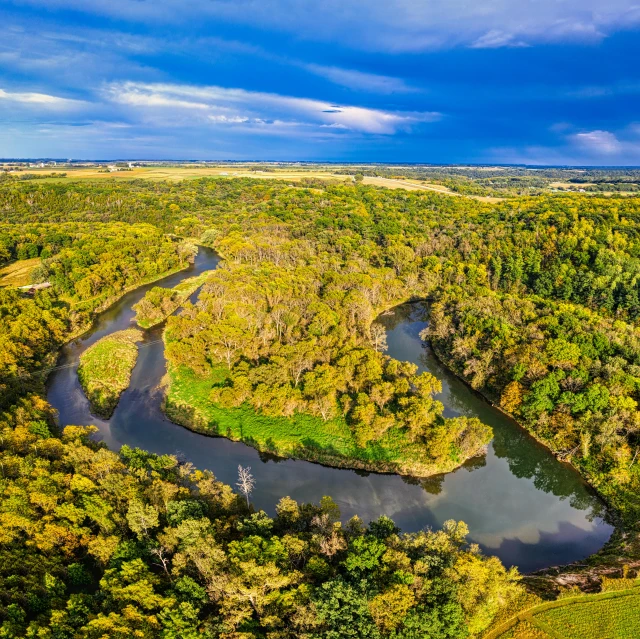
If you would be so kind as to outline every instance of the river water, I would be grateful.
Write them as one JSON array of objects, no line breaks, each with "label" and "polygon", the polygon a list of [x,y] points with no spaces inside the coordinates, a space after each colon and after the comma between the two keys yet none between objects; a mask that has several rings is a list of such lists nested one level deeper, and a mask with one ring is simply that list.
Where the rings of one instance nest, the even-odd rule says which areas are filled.
[{"label": "river water", "polygon": [[[383,514],[392,518],[405,531],[417,531],[427,526],[438,527],[447,519],[464,520],[470,528],[469,540],[478,543],[486,553],[497,555],[507,566],[516,565],[524,572],[579,560],[601,548],[614,529],[605,520],[604,505],[574,470],[558,461],[515,423],[494,408],[441,365],[418,335],[427,324],[427,307],[423,304],[405,304],[378,319],[387,328],[388,356],[416,363],[420,369],[429,371],[442,381],[443,393],[437,398],[444,403],[446,417],[458,415],[476,416],[493,428],[495,436],[485,456],[472,460],[454,472],[418,481],[397,476],[330,468],[302,461],[268,457],[243,444],[197,434],[167,420],[160,408],[161,394],[157,387],[165,371],[161,326],[145,332],[129,389],[124,392],[112,417],[106,421],[92,416],[77,378],[77,365],[53,371],[48,381],[48,400],[59,412],[60,425],[97,425],[100,437],[113,451],[125,444],[160,454],[177,454],[200,468],[212,470],[218,479],[235,486],[238,465],[250,466],[257,483],[252,499],[255,506],[273,514],[277,501],[285,494],[301,502],[316,501],[328,494],[338,503],[345,519],[357,514],[367,522]],[[86,348],[107,334],[133,326],[132,306],[153,286],[173,287],[183,279],[214,268],[220,259],[212,250],[201,247],[193,265],[187,270],[132,291],[98,317],[91,331],[63,348],[58,365],[72,365]]]}]

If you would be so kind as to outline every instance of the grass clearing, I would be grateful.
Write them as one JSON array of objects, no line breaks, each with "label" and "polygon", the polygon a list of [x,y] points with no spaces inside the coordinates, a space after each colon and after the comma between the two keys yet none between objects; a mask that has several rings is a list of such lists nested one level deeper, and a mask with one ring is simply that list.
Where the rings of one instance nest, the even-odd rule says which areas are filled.
[{"label": "grass clearing", "polygon": [[551,602],[544,603],[523,611],[508,621],[484,635],[484,639],[638,639],[640,635],[640,581],[618,580],[621,586],[633,586],[622,589],[611,587],[605,592],[592,595],[571,596]]},{"label": "grass clearing", "polygon": [[213,387],[224,382],[227,371],[218,368],[206,377],[200,377],[186,367],[169,369],[166,380],[167,384],[164,410],[170,419],[197,432],[213,436],[223,436],[235,441],[241,441],[261,451],[284,457],[294,457],[338,467],[344,467],[424,477],[453,470],[460,464],[451,461],[449,467],[436,466],[428,457],[424,446],[410,442],[404,433],[397,429],[391,429],[378,441],[369,443],[366,448],[358,447],[346,422],[341,416],[324,422],[321,418],[299,413],[291,417],[270,416],[256,413],[251,407],[225,408],[213,404],[209,398]]},{"label": "grass clearing", "polygon": [[91,346],[81,355],[78,376],[84,391],[91,405],[91,411],[96,415],[103,418],[110,417],[118,403],[121,393],[129,387],[131,373],[137,360],[138,351],[136,343],[142,340],[143,336],[142,332],[136,329],[126,329],[104,337]]},{"label": "grass clearing", "polygon": [[33,270],[39,265],[41,261],[39,257],[16,261],[0,269],[0,287],[17,287],[29,285],[31,281],[30,277]]},{"label": "grass clearing", "polygon": [[[307,170],[299,169],[284,169],[265,172],[257,171],[250,167],[241,165],[237,166],[174,166],[152,167],[135,167],[130,170],[108,172],[94,167],[85,167],[65,169],[66,177],[46,177],[39,179],[37,183],[46,183],[83,180],[106,180],[110,179],[121,180],[145,179],[155,181],[165,180],[172,181],[179,181],[187,179],[197,179],[205,177],[234,178],[248,177],[258,179],[275,179],[297,181],[307,178],[332,179],[347,179],[351,181],[351,176],[341,175],[328,170],[314,169]],[[33,169],[31,173],[44,173],[48,175],[50,171]]]},{"label": "grass clearing", "polygon": [[576,603],[542,612],[534,616],[534,622],[542,623],[564,639],[637,639],[640,635],[640,592],[625,594],[619,596]]}]

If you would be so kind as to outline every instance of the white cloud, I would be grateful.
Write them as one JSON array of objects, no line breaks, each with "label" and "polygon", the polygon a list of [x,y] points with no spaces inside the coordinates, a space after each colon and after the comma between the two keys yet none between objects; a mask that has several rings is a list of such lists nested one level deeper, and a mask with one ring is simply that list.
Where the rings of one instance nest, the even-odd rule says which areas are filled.
[{"label": "white cloud", "polygon": [[337,67],[314,64],[308,64],[303,67],[316,75],[323,77],[336,84],[355,90],[360,90],[383,94],[415,92],[416,89],[407,85],[404,80],[395,77],[383,75],[367,73],[356,70]]},{"label": "white cloud", "polygon": [[554,131],[564,133],[555,146],[527,146],[523,148],[497,148],[489,151],[488,159],[499,162],[545,165],[577,165],[593,166],[636,165],[640,164],[640,130],[633,123],[617,133],[600,129],[567,134],[567,129],[570,125],[563,123],[561,127],[551,127]]},{"label": "white cloud", "polygon": [[175,109],[190,109],[207,110],[211,107],[205,103],[178,99],[158,93],[145,93],[133,90],[128,90],[117,93],[116,100],[121,103],[135,106],[152,107],[165,107]]},{"label": "white cloud", "polygon": [[245,117],[237,116],[213,115],[208,116],[210,121],[218,123],[229,123],[234,124],[245,123],[249,121],[249,118]]},{"label": "white cloud", "polygon": [[578,133],[573,136],[573,141],[580,147],[584,148],[587,152],[592,153],[608,155],[617,154],[623,149],[623,145],[617,137],[612,132],[601,130],[595,130],[588,132]]},{"label": "white cloud", "polygon": [[471,48],[490,48],[513,47],[524,47],[529,46],[522,40],[516,40],[516,34],[492,29],[481,36],[471,44]]},{"label": "white cloud", "polygon": [[464,0],[302,0],[273,0],[266,2],[251,0],[191,0],[186,10],[183,0],[133,1],[129,0],[20,0],[44,8],[68,8],[125,19],[159,23],[185,23],[189,21],[222,20],[270,28],[315,40],[340,42],[346,45],[374,50],[409,51],[464,46],[489,47],[508,46],[572,40],[587,42],[599,41],[611,33],[640,25],[640,6],[630,0],[566,0],[486,0],[479,2]]},{"label": "white cloud", "polygon": [[65,98],[42,93],[30,92],[10,92],[0,89],[0,101],[30,106],[36,106],[40,108],[57,109],[73,109],[84,106],[86,103],[83,101]]},{"label": "white cloud", "polygon": [[149,118],[158,115],[179,121],[180,110],[192,111],[191,117],[197,112],[202,112],[203,118],[212,123],[273,125],[302,124],[309,126],[328,125],[363,133],[390,135],[401,130],[408,130],[416,124],[437,121],[442,115],[435,112],[406,112],[381,110],[349,105],[337,105],[327,101],[214,86],[197,86],[162,83],[125,82],[108,84],[104,92],[107,99],[118,104],[133,107],[143,111]]}]

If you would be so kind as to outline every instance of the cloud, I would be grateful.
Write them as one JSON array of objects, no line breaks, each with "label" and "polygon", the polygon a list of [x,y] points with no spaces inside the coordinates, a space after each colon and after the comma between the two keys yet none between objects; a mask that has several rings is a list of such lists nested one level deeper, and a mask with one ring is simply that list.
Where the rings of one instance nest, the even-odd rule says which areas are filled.
[{"label": "cloud", "polygon": [[128,89],[121,92],[115,92],[116,101],[122,104],[126,104],[134,106],[153,107],[165,107],[175,109],[188,109],[209,110],[211,105],[201,102],[195,102],[176,98],[165,95],[161,93],[149,93],[141,92],[137,90]]},{"label": "cloud", "polygon": [[528,46],[524,40],[516,40],[516,34],[492,29],[470,44],[470,48],[479,48],[477,49],[488,48],[517,47],[524,47]]},{"label": "cloud", "polygon": [[617,133],[601,129],[570,133],[566,133],[568,125],[564,122],[561,127],[553,128],[559,132],[566,132],[559,139],[555,146],[527,146],[523,148],[497,148],[490,151],[487,157],[496,162],[541,165],[606,166],[640,165],[640,129],[633,123]]},{"label": "cloud", "polygon": [[609,155],[617,154],[623,149],[623,145],[617,137],[612,132],[601,130],[596,130],[588,132],[578,133],[572,136],[573,142],[578,146],[584,149],[589,153]]},{"label": "cloud", "polygon": [[36,106],[39,108],[64,110],[73,109],[84,106],[86,103],[83,101],[65,98],[42,93],[30,92],[10,92],[0,89],[0,102],[6,102],[29,106]]},{"label": "cloud", "polygon": [[186,11],[183,0],[132,1],[128,0],[21,0],[41,8],[61,8],[112,16],[120,19],[172,24],[220,20],[272,29],[318,41],[336,41],[348,46],[373,50],[414,51],[462,46],[489,47],[532,45],[541,42],[596,42],[616,31],[636,27],[640,24],[640,7],[631,0],[610,0],[605,4],[600,0],[487,0],[471,3],[466,0],[301,0],[273,0],[266,2],[251,0],[191,0]]},{"label": "cloud", "polygon": [[409,93],[418,90],[407,85],[403,79],[390,76],[374,74],[332,66],[327,66],[316,64],[307,64],[303,67],[310,72],[341,86],[354,90],[383,94],[400,93]]},{"label": "cloud", "polygon": [[263,126],[271,124],[282,126],[287,123],[310,126],[331,126],[362,133],[389,135],[408,130],[416,124],[440,120],[441,114],[434,112],[418,112],[388,111],[349,105],[337,105],[327,101],[215,86],[198,86],[163,83],[124,82],[108,84],[103,92],[106,99],[116,104],[134,107],[150,117],[159,116],[179,123],[181,111],[189,111],[191,119],[196,112],[202,112],[203,122],[227,124],[251,124]]}]

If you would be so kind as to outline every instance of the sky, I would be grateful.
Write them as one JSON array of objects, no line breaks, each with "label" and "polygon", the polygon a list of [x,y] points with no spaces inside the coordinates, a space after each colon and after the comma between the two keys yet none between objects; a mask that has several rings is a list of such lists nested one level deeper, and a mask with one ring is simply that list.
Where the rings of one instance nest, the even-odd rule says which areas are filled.
[{"label": "sky", "polygon": [[498,163],[546,165],[640,165],[640,0],[173,0],[0,0],[0,158],[22,158],[333,161],[339,162]]}]

